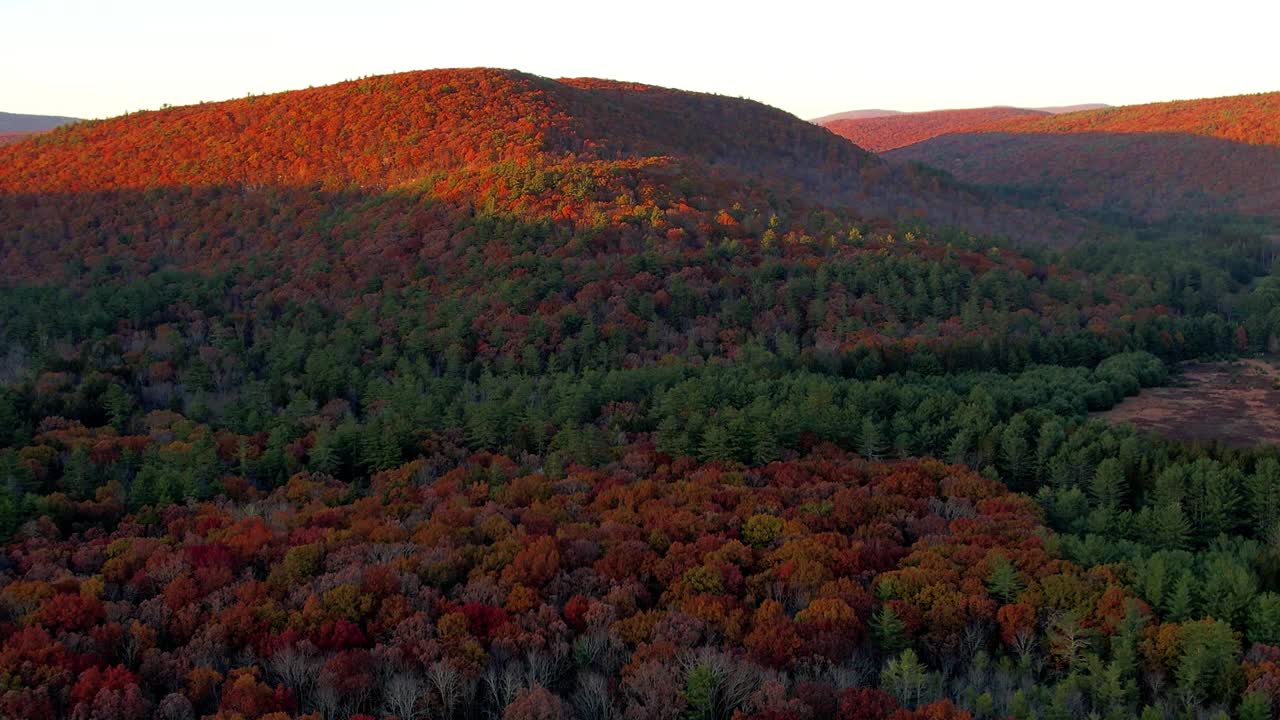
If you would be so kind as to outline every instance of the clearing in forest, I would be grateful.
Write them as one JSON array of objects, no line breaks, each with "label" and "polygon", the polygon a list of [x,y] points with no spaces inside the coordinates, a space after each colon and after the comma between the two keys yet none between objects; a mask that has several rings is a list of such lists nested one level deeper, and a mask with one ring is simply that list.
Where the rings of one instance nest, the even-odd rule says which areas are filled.
[{"label": "clearing in forest", "polygon": [[1280,443],[1280,358],[1248,359],[1232,362],[1200,362],[1183,364],[1170,386],[1148,389],[1107,411],[1095,415],[1113,423],[1130,423],[1142,430],[1156,432],[1167,437],[1188,441],[1218,441],[1233,447],[1250,447],[1264,443]]}]

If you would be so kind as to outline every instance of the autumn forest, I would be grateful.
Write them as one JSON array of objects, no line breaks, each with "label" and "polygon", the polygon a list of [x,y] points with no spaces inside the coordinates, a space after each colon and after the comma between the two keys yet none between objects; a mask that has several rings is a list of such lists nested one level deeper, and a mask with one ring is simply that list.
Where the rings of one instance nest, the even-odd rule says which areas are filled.
[{"label": "autumn forest", "polygon": [[995,107],[811,123],[758,102],[623,82],[479,69],[412,72],[62,125],[0,145],[0,718],[327,720],[1086,720],[1280,717],[1280,448],[1249,437],[1186,439],[1098,416],[1157,388],[1186,386],[1185,363],[1275,363],[1280,356],[1280,93],[1061,113]]}]

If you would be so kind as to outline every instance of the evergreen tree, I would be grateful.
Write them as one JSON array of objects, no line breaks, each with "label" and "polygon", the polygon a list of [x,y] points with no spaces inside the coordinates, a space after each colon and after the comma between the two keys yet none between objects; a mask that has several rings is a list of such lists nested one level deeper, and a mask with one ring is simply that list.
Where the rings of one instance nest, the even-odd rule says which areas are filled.
[{"label": "evergreen tree", "polygon": [[313,471],[333,475],[338,471],[338,456],[335,446],[334,432],[326,425],[317,429],[312,447],[308,453],[308,466]]},{"label": "evergreen tree", "polygon": [[1260,534],[1266,533],[1280,525],[1280,462],[1273,458],[1264,458],[1258,462],[1255,472],[1248,478],[1247,487],[1249,498],[1249,508],[1253,528]]},{"label": "evergreen tree", "polygon": [[858,452],[864,457],[871,460],[877,460],[882,457],[884,449],[883,436],[877,423],[869,416],[862,420],[858,437]]},{"label": "evergreen tree", "polygon": [[1213,620],[1186,622],[1179,628],[1178,639],[1183,649],[1174,673],[1179,687],[1182,691],[1207,702],[1228,700],[1237,678],[1241,672],[1238,662],[1239,644],[1230,626],[1225,622]]},{"label": "evergreen tree", "polygon": [[1030,428],[1025,416],[1020,414],[1009,420],[1000,436],[1000,468],[1002,476],[1007,480],[1011,487],[1021,487],[1032,469],[1031,445],[1028,439]]},{"label": "evergreen tree", "polygon": [[987,586],[992,595],[1005,604],[1012,602],[1023,590],[1024,584],[1018,571],[1008,559],[1001,555],[997,557],[993,563],[987,582]]},{"label": "evergreen tree", "polygon": [[658,451],[672,457],[679,457],[688,456],[691,451],[691,443],[687,432],[674,415],[667,415],[660,421],[657,429],[655,446]]},{"label": "evergreen tree", "polygon": [[733,460],[737,457],[737,453],[730,430],[721,421],[713,420],[707,427],[703,434],[702,441],[700,445],[700,455],[703,460],[708,462]]},{"label": "evergreen tree", "polygon": [[80,499],[91,499],[94,485],[93,469],[87,452],[82,445],[78,445],[72,450],[65,464],[63,474],[63,484],[71,496]]},{"label": "evergreen tree", "polygon": [[751,461],[757,465],[764,465],[777,459],[781,456],[781,449],[774,431],[767,421],[759,420],[752,426],[751,441]]},{"label": "evergreen tree", "polygon": [[1261,643],[1274,646],[1280,644],[1280,595],[1270,592],[1266,592],[1257,595],[1249,609],[1246,638],[1252,643]]},{"label": "evergreen tree", "polygon": [[935,698],[939,688],[937,680],[920,661],[914,650],[908,647],[897,658],[890,660],[880,675],[880,685],[897,699],[905,707],[912,709]]},{"label": "evergreen tree", "polygon": [[1195,605],[1194,580],[1190,572],[1184,572],[1174,585],[1166,600],[1165,608],[1165,614],[1170,621],[1183,621],[1193,616]]},{"label": "evergreen tree", "polygon": [[122,433],[126,431],[131,417],[134,405],[134,398],[126,393],[119,384],[111,383],[103,395],[104,409],[112,425],[117,431]]},{"label": "evergreen tree", "polygon": [[1184,513],[1180,502],[1169,502],[1152,509],[1150,516],[1149,542],[1154,547],[1168,549],[1179,549],[1187,546],[1191,533],[1191,525]]},{"label": "evergreen tree", "polygon": [[1097,466],[1089,486],[1090,495],[1098,507],[1114,511],[1119,509],[1125,501],[1127,496],[1127,481],[1123,467],[1118,459],[1108,458],[1100,462]]},{"label": "evergreen tree", "polygon": [[890,605],[884,604],[874,613],[871,623],[872,635],[881,651],[887,656],[896,656],[909,645],[906,626]]}]

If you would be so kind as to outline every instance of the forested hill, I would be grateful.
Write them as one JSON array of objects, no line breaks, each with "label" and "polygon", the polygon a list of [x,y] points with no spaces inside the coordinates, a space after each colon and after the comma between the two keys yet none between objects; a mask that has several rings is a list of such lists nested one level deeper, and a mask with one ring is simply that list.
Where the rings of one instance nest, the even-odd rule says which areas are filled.
[{"label": "forested hill", "polygon": [[1148,222],[1206,214],[1241,214],[1280,218],[1280,94],[1270,93],[1109,108],[1051,116],[1015,118],[938,137],[887,152],[887,159],[920,162],[949,172],[962,180],[1003,189],[1027,197],[1050,199],[1081,211]]},{"label": "forested hill", "polygon": [[992,132],[1047,134],[1102,133],[1176,133],[1210,137],[1244,144],[1280,146],[1280,92],[1265,93],[1104,108],[1038,117],[1023,117],[992,123],[985,129]]},{"label": "forested hill", "polygon": [[476,69],[420,72],[366,79],[327,87],[158,111],[81,124],[0,151],[0,187],[14,193],[83,194],[92,192],[229,188],[249,190],[315,188],[320,190],[368,193],[407,190],[469,207],[483,207],[521,219],[572,220],[601,229],[618,223],[618,208],[639,219],[678,214],[686,207],[743,205],[754,212],[823,206],[846,209],[867,220],[918,218],[1029,240],[1061,241],[1081,238],[1085,228],[1071,219],[999,205],[938,176],[891,166],[826,131],[773,108],[750,101],[600,80],[550,80],[512,71]]}]

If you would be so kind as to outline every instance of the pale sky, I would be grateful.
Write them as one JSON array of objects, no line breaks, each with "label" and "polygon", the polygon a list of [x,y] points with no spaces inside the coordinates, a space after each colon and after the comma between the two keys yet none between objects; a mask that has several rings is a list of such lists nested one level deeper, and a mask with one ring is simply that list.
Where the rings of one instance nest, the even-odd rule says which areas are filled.
[{"label": "pale sky", "polygon": [[1280,90],[1280,0],[1217,0],[1206,2],[1107,0],[858,0],[750,2],[560,0],[551,2],[331,0],[0,0],[0,111],[96,118],[137,110],[322,85],[368,75],[432,68],[485,66],[513,68],[551,77],[595,76],[752,98],[808,118],[851,109],[923,110],[1000,104],[1038,106],[1096,102],[1123,104]]}]

